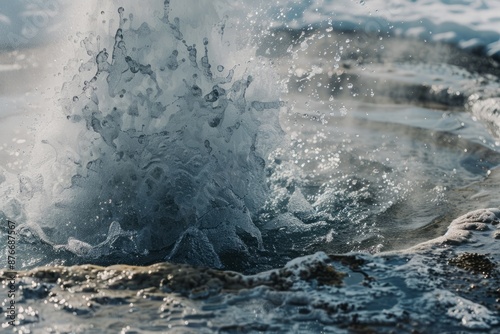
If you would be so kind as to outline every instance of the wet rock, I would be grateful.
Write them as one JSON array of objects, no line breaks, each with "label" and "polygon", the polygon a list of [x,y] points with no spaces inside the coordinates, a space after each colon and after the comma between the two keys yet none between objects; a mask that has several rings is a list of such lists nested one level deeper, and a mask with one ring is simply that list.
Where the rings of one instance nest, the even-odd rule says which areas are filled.
[{"label": "wet rock", "polygon": [[462,253],[448,261],[449,264],[456,266],[462,269],[485,275],[489,275],[495,269],[496,265],[485,255],[480,254],[476,253]]}]

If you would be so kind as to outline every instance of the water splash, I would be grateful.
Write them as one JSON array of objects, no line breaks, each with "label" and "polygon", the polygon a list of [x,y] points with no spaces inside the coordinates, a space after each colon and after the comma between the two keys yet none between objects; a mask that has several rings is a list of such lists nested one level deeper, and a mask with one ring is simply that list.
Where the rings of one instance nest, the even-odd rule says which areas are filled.
[{"label": "water splash", "polygon": [[[17,195],[12,197],[19,214],[10,218],[24,223],[27,231],[45,243],[90,260],[113,256],[125,259],[133,255],[145,256],[150,252],[161,252],[169,259],[218,267],[223,266],[218,256],[225,253],[247,254],[248,247],[241,237],[249,238],[258,249],[262,247],[261,233],[252,220],[264,204],[268,193],[265,170],[267,156],[275,147],[281,134],[277,111],[284,105],[278,99],[279,89],[270,89],[269,68],[264,70],[260,58],[242,64],[230,55],[233,50],[252,55],[252,46],[241,47],[225,35],[218,15],[197,23],[197,36],[183,26],[184,22],[166,0],[162,15],[136,26],[135,17],[122,7],[118,8],[119,22],[110,51],[106,47],[109,37],[91,34],[82,38],[81,44],[86,57],[71,60],[66,69],[75,75],[63,85],[59,101],[62,110],[46,128],[35,147],[30,172],[19,176]],[[208,12],[217,13],[216,8],[206,3]],[[193,15],[186,19],[188,27],[193,19]],[[185,246],[194,251],[185,254]],[[220,69],[214,74],[213,67]]]}]

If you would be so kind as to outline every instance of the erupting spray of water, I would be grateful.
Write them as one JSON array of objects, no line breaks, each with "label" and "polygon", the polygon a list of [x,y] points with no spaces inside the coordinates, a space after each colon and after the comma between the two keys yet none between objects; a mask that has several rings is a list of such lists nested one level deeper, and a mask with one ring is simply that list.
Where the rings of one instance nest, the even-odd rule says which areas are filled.
[{"label": "erupting spray of water", "polygon": [[[278,99],[279,90],[274,87],[276,80],[259,58],[248,62],[255,50],[234,35],[225,34],[225,25],[236,24],[224,16],[224,8],[205,3],[202,9],[186,12],[187,5],[178,6],[165,0],[163,11],[152,14],[152,9],[148,7],[149,19],[141,23],[136,22],[134,9],[127,14],[127,8],[118,8],[119,19],[113,40],[105,35],[80,35],[83,54],[70,61],[66,69],[73,77],[63,85],[58,103],[61,107],[50,122],[45,123],[34,147],[30,172],[19,176],[19,188],[10,195],[9,207],[2,208],[8,217],[23,223],[25,232],[44,242],[91,260],[109,256],[147,255],[150,251],[161,251],[170,260],[221,267],[220,255],[228,252],[247,253],[247,246],[240,236],[253,239],[258,247],[263,247],[260,232],[251,220],[264,204],[268,193],[265,171],[266,160],[281,136],[277,110],[284,105]],[[246,58],[241,62],[237,58],[243,54]],[[13,205],[18,215],[12,217]],[[138,8],[141,19],[146,15]]]}]

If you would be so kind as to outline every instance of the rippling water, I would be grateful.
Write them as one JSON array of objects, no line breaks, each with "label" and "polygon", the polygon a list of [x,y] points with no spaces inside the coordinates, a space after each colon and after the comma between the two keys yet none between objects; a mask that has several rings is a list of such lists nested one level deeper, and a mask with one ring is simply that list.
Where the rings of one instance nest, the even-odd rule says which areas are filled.
[{"label": "rippling water", "polygon": [[[53,2],[1,5],[0,21],[4,34],[1,53],[0,194],[1,237],[7,241],[15,225],[15,266],[7,242],[1,257],[5,292],[10,289],[11,271],[18,271],[14,298],[6,295],[1,308],[5,315],[3,330],[68,333],[115,332],[327,332],[496,331],[499,325],[499,296],[498,195],[500,154],[499,69],[494,26],[496,5],[490,1],[438,2],[317,1],[256,3],[215,1],[196,4],[165,0],[140,5],[127,1],[114,4]],[[16,322],[9,324],[9,301],[16,301]]]}]

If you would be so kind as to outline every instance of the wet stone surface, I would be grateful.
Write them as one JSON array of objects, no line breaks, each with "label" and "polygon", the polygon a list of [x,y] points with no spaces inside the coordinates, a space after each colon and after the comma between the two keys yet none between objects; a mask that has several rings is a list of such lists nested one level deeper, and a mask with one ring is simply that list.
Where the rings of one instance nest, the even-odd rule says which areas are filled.
[{"label": "wet stone surface", "polygon": [[[371,333],[424,333],[430,330],[459,330],[464,333],[482,332],[493,333],[500,327],[498,303],[500,297],[498,267],[496,260],[483,255],[457,251],[446,247],[438,247],[425,252],[374,256],[368,254],[330,255],[320,253],[293,260],[282,268],[254,275],[167,263],[161,263],[146,267],[139,267],[119,265],[107,267],[88,265],[68,267],[45,267],[18,273],[18,287],[20,291],[18,327],[33,330],[51,330],[55,332],[97,333],[103,327],[110,331],[126,328],[145,333],[151,330],[210,333],[252,333],[256,331],[283,333],[294,331],[329,331]],[[71,325],[52,325],[54,319],[60,324],[66,323]],[[3,271],[0,278],[5,282],[7,276]]]},{"label": "wet stone surface", "polygon": [[476,253],[469,253],[465,252],[467,253],[462,253],[455,257],[449,260],[449,263],[458,267],[475,273],[479,273],[485,275],[486,277],[490,275],[495,268],[495,264],[485,255],[480,254]]}]

